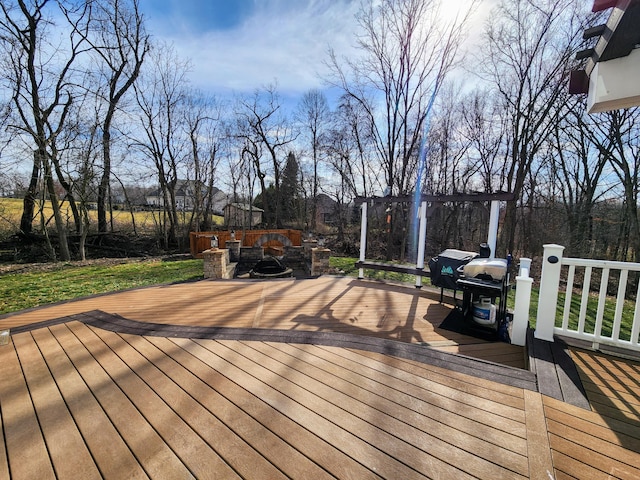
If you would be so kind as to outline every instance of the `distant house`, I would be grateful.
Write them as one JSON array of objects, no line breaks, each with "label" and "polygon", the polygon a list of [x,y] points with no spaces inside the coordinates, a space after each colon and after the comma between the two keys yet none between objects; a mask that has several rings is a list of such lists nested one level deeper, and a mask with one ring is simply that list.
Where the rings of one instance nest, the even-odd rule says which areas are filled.
[{"label": "distant house", "polygon": [[339,207],[338,203],[326,194],[319,194],[316,198],[316,222],[319,224],[331,225],[336,223],[339,217]]},{"label": "distant house", "polygon": [[154,189],[147,194],[145,198],[147,205],[156,206],[163,206],[164,202],[162,192],[160,189]]},{"label": "distant house", "polygon": [[225,206],[229,203],[230,195],[226,193],[215,187],[213,187],[213,192],[212,205],[211,209],[213,213],[223,215]]},{"label": "distant house", "polygon": [[[201,198],[205,201],[208,191],[207,187],[200,182],[189,180],[178,180],[175,188],[176,202],[176,206],[178,210],[191,210],[195,207],[195,202],[198,185],[199,185]],[[213,187],[213,191],[212,205],[211,209],[213,213],[222,214],[224,207],[228,201],[228,195],[216,187]],[[153,206],[164,207],[164,197],[161,189],[156,189],[147,194],[146,199],[146,203]]]},{"label": "distant house", "polygon": [[264,210],[248,204],[240,203],[229,203],[224,208],[224,219],[225,223],[228,227],[237,228],[245,227],[250,228],[259,224],[262,223],[262,215]]}]

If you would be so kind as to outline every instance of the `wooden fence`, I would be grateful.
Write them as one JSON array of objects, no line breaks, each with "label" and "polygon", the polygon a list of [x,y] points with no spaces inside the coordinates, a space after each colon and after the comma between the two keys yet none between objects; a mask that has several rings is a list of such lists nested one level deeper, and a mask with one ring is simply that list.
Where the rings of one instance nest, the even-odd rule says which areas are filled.
[{"label": "wooden fence", "polygon": [[[302,246],[302,231],[289,229],[272,229],[270,230],[247,230],[243,231],[239,230],[235,232],[235,239],[242,241],[241,246],[253,246],[266,236],[281,235],[289,239],[293,246]],[[224,248],[225,242],[231,240],[231,231],[222,231],[196,232],[190,232],[190,249],[191,255],[195,258],[202,258],[202,252],[211,247],[211,239],[214,235],[218,237],[219,247]],[[261,243],[264,247],[279,246],[283,243],[272,238]]]}]

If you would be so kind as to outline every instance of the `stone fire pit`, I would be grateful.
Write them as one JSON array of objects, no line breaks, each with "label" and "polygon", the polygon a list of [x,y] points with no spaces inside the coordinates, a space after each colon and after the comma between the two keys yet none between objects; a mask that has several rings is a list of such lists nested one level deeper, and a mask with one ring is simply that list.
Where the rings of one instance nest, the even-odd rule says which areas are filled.
[{"label": "stone fire pit", "polygon": [[266,256],[255,264],[253,268],[249,273],[250,278],[263,279],[282,278],[293,277],[293,270],[285,266],[278,258],[271,256]]}]

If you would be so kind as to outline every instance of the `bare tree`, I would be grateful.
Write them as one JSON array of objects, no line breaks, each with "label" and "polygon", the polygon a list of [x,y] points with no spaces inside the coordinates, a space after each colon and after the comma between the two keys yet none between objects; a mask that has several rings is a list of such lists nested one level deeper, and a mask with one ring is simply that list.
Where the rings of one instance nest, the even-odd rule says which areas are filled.
[{"label": "bare tree", "polygon": [[326,152],[329,164],[334,172],[338,175],[347,198],[352,199],[358,196],[371,196],[376,190],[380,191],[384,188],[379,172],[382,168],[377,157],[373,152],[375,148],[368,116],[358,103],[348,96],[344,94],[332,119],[331,127],[324,140],[323,147]]},{"label": "bare tree", "polygon": [[178,241],[179,218],[176,197],[176,186],[185,161],[185,152],[189,151],[189,139],[185,125],[185,109],[187,105],[188,94],[186,74],[188,70],[188,64],[178,58],[171,47],[161,46],[152,52],[149,71],[141,74],[141,82],[134,83],[143,135],[134,142],[144,156],[152,162],[157,176],[159,189],[164,205],[163,216],[160,220],[161,233],[166,246]]},{"label": "bare tree", "polygon": [[98,59],[104,86],[98,94],[107,105],[101,125],[103,168],[98,190],[98,231],[107,233],[108,227],[106,215],[112,167],[111,149],[112,141],[112,124],[121,100],[131,88],[138,77],[144,60],[150,47],[149,36],[144,29],[144,20],[140,10],[138,0],[105,0],[98,2],[87,2],[92,10],[92,29],[82,35],[92,47],[92,51]]},{"label": "bare tree", "polygon": [[87,4],[74,5],[70,2],[57,2],[60,11],[70,24],[58,26],[64,29],[69,26],[70,31],[67,37],[68,44],[47,44],[47,38],[62,38],[57,36],[49,37],[49,28],[54,26],[53,20],[48,17],[47,0],[28,4],[23,0],[1,2],[0,26],[2,45],[9,53],[5,79],[12,94],[15,121],[9,123],[8,127],[31,139],[33,143],[33,162],[30,184],[24,200],[20,229],[25,234],[31,233],[39,178],[42,172],[48,199],[52,206],[59,246],[61,260],[70,260],[66,226],[56,188],[54,177],[59,166],[59,153],[56,146],[56,139],[63,129],[75,94],[72,78],[74,65],[86,47],[83,36],[77,33],[87,31],[89,18]]},{"label": "bare tree", "polygon": [[[477,3],[474,1],[467,12],[451,21],[445,20],[441,14],[439,0],[369,0],[363,3],[357,17],[361,29],[356,41],[361,55],[355,59],[338,59],[334,52],[330,52],[329,65],[332,71],[330,82],[339,87],[360,106],[368,118],[376,153],[382,165],[388,194],[407,195],[415,185],[418,174],[423,170],[418,161],[420,148],[433,98],[458,59],[458,51],[466,32],[465,27]],[[394,255],[392,250],[394,229],[398,227],[398,235],[405,235],[409,212],[404,208],[398,208],[392,216],[392,223],[387,230],[388,260]]]},{"label": "bare tree", "polygon": [[[246,153],[252,157],[255,168],[261,184],[262,196],[265,200],[267,193],[266,175],[272,175],[275,196],[273,204],[265,203],[263,207],[266,220],[279,228],[281,220],[281,198],[280,193],[281,177],[286,161],[288,151],[287,147],[296,137],[288,120],[282,111],[282,107],[275,85],[266,86],[265,91],[257,90],[252,97],[241,100],[238,115],[239,124],[238,133],[245,141],[248,149]],[[267,159],[261,156],[263,152]]]},{"label": "bare tree", "polygon": [[504,182],[505,175],[504,168],[505,164],[504,160],[507,131],[506,123],[499,104],[492,93],[483,89],[476,89],[464,98],[460,103],[462,119],[461,134],[469,143],[469,160],[473,165],[474,169],[472,175],[476,176],[475,187],[484,192],[491,193],[497,191]]},{"label": "bare tree", "polygon": [[[243,230],[247,228],[251,229],[253,226],[253,200],[255,197],[255,182],[258,180],[262,189],[261,191],[266,191],[265,182],[265,175],[261,172],[260,165],[260,160],[262,157],[262,145],[250,139],[235,136],[235,139],[241,141],[238,146],[238,163],[230,163],[233,182],[233,201],[242,203],[246,201],[249,207],[248,215],[242,214],[240,219]],[[248,219],[249,224],[245,223]]]},{"label": "bare tree", "polygon": [[241,143],[232,128],[227,128],[226,142],[227,146],[224,150],[223,161],[225,166],[225,170],[228,174],[226,184],[230,190],[230,199],[231,203],[243,203],[247,198],[252,202],[255,178],[249,173],[251,169],[251,162],[245,153],[245,144]]},{"label": "bare tree", "polygon": [[430,130],[427,142],[427,160],[429,164],[428,170],[430,174],[428,179],[430,190],[435,192],[453,194],[477,189],[477,179],[481,164],[475,156],[472,150],[472,144],[464,119],[464,102],[460,102],[461,94],[458,86],[448,84],[442,89],[437,104],[438,108],[433,115],[433,126]]},{"label": "bare tree", "polygon": [[311,188],[311,219],[310,226],[312,230],[316,230],[317,202],[319,182],[319,175],[318,171],[321,157],[321,140],[327,128],[329,119],[330,112],[326,96],[319,90],[315,89],[309,91],[304,94],[298,106],[297,115],[298,120],[308,136],[309,144],[311,148],[312,169]]},{"label": "bare tree", "polygon": [[[362,55],[353,60],[337,58],[331,51],[329,63],[333,73],[330,81],[344,90],[347,95],[357,102],[368,117],[377,154],[381,159],[384,169],[386,183],[392,194],[406,194],[415,175],[416,161],[430,100],[454,65],[470,13],[465,14],[451,22],[445,21],[441,15],[439,2],[434,0],[383,0],[379,2],[365,1],[356,17],[362,30],[356,40]],[[473,10],[476,2],[472,2],[469,12]]]},{"label": "bare tree", "polygon": [[95,202],[96,184],[96,168],[99,164],[99,129],[100,103],[95,103],[95,97],[84,94],[71,106],[67,128],[56,138],[56,145],[60,145],[59,149],[59,168],[57,168],[58,178],[66,192],[66,197],[72,210],[76,225],[76,232],[79,236],[79,254],[82,260],[86,260],[86,240],[90,229],[89,204]]},{"label": "bare tree", "polygon": [[638,207],[640,184],[640,129],[639,125],[640,117],[640,108],[613,111],[598,115],[597,120],[593,122],[593,130],[590,135],[590,139],[612,168],[620,183],[622,203],[624,208],[624,216],[622,225],[624,229],[619,236],[629,241],[628,249],[623,246],[619,247],[621,260],[627,260],[628,252],[632,252],[633,258],[636,262],[640,260],[640,220],[638,216]]},{"label": "bare tree", "polygon": [[[492,83],[502,99],[501,107],[509,126],[509,142],[504,183],[500,188],[513,192],[517,199],[522,200],[525,183],[548,137],[552,134],[562,112],[569,69],[578,36],[585,27],[576,20],[582,16],[576,13],[577,3],[572,0],[551,1],[513,0],[502,0],[498,7],[492,12],[485,36],[486,40],[487,58],[481,65],[482,75]],[[517,227],[517,202],[508,202],[502,234],[502,242],[508,252],[514,251]]]},{"label": "bare tree", "polygon": [[189,166],[188,171],[193,175],[194,191],[193,208],[191,217],[188,223],[188,229],[199,231],[201,226],[205,230],[210,230],[212,225],[211,219],[214,196],[214,188],[217,178],[218,169],[221,159],[221,150],[225,147],[226,135],[225,126],[221,120],[223,106],[213,98],[208,98],[199,92],[191,92],[186,110],[186,125],[190,142],[191,157],[188,162]]},{"label": "bare tree", "polygon": [[[478,136],[480,128],[468,123],[470,114],[467,109],[474,104],[461,94],[459,85],[447,83],[442,89],[436,104],[437,108],[433,116],[433,125],[428,135],[426,157],[428,165],[427,191],[452,195],[483,190],[486,182],[486,169],[491,159],[483,159],[483,152],[476,147],[485,147]],[[488,217],[482,209],[467,202],[453,202],[434,205],[429,221],[429,239],[427,243],[436,247],[434,254],[450,245],[467,251],[477,246],[481,231],[486,239],[486,232],[483,227],[488,223]],[[474,114],[484,119],[484,112],[480,111],[480,105],[476,103]],[[412,242],[417,242],[417,233],[413,230]]]},{"label": "bare tree", "polygon": [[557,195],[562,199],[568,233],[568,246],[572,256],[594,255],[593,217],[596,204],[611,189],[601,182],[609,156],[600,152],[592,140],[595,134],[594,129],[597,122],[584,116],[585,103],[583,99],[575,100],[567,104],[567,114],[555,126],[552,139],[554,160],[550,165],[554,184],[551,191],[553,193],[557,184]]}]

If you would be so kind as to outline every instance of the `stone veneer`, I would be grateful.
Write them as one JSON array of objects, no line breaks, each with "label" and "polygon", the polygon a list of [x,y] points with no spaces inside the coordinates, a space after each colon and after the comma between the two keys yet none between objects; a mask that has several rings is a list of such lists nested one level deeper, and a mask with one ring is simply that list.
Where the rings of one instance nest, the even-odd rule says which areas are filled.
[{"label": "stone veneer", "polygon": [[[212,278],[214,279],[229,278],[229,271],[230,257],[228,249],[222,249],[216,248],[203,251],[204,265],[204,278]],[[230,276],[234,276],[232,272]]]},{"label": "stone veneer", "polygon": [[241,246],[241,240],[229,240],[225,242],[225,248],[229,250],[230,254],[230,262],[239,262],[241,256],[240,252]]},{"label": "stone veneer", "polygon": [[[204,264],[204,278],[220,279],[227,278],[233,278],[235,270],[235,262],[251,267],[264,258],[264,251],[262,247],[240,247],[240,241],[227,241],[224,249],[220,248],[205,250],[203,254]],[[329,273],[330,269],[329,264],[330,250],[323,247],[317,247],[315,242],[306,242],[303,247],[288,246],[284,248],[284,256],[283,261],[288,267],[307,271],[312,276],[317,276]]]},{"label": "stone veneer", "polygon": [[312,257],[311,264],[311,276],[317,276],[325,274],[328,274],[330,270],[329,261],[331,250],[321,247],[312,248],[311,253]]}]

